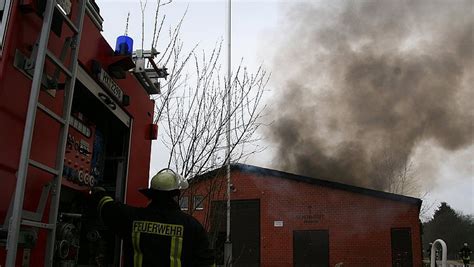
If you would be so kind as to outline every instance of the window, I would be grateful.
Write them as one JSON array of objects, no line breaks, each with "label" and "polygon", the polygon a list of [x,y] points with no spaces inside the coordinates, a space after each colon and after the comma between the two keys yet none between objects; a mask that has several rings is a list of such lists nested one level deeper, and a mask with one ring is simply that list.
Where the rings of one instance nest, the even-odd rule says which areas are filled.
[{"label": "window", "polygon": [[189,209],[189,197],[187,196],[183,196],[181,197],[180,197],[179,201],[179,205],[181,209],[181,210],[185,210],[185,211]]},{"label": "window", "polygon": [[203,210],[204,208],[203,202],[204,198],[203,196],[199,195],[195,196],[194,195],[193,202],[193,206],[194,210]]}]

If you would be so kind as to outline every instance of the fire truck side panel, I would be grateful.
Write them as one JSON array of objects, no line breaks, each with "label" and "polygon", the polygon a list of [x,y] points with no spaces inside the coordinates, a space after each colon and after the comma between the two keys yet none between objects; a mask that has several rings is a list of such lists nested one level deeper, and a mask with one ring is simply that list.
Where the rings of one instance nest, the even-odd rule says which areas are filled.
[{"label": "fire truck side panel", "polygon": [[1,224],[5,217],[14,191],[16,180],[15,174],[18,168],[21,146],[31,81],[20,72],[14,68],[13,62],[16,49],[21,49],[25,50],[24,34],[25,29],[31,35],[35,28],[37,33],[39,28],[31,23],[31,19],[28,19],[29,14],[25,14],[19,11],[19,8],[15,8],[18,4],[16,0],[12,9],[6,41],[0,63],[1,67],[0,80],[0,122],[1,126],[0,137],[0,167],[9,174],[2,177],[2,184],[6,190],[2,192],[0,207]]},{"label": "fire truck side panel", "polygon": [[[91,177],[97,174],[97,184],[105,187],[118,197],[133,205],[145,205],[147,200],[136,189],[148,186],[149,166],[151,147],[150,132],[153,121],[154,103],[133,75],[127,72],[125,79],[115,80],[125,95],[129,96],[130,102],[128,106],[122,106],[116,100],[114,103],[131,123],[127,125],[118,119],[114,113],[81,82],[76,82],[69,132],[69,137],[65,155],[63,181],[61,192],[60,213],[82,213],[87,203],[87,192],[91,183],[87,184],[77,179],[79,170]],[[2,194],[0,194],[0,224],[4,223],[14,193],[30,89],[31,85],[31,78],[14,66],[15,53],[19,52],[28,58],[41,30],[41,18],[36,12],[21,10],[20,1],[14,1],[10,18],[5,44],[0,61],[0,176],[2,183]],[[92,220],[79,222],[65,217],[58,221],[57,241],[65,241],[61,238],[75,231],[77,237],[72,241],[80,243],[81,250],[71,247],[79,256],[82,266],[87,266],[88,258],[92,258],[94,248],[104,255],[108,264],[117,263],[117,243],[112,235]],[[113,99],[112,95],[99,83],[92,67],[94,61],[99,62],[104,71],[116,61],[113,51],[87,13],[84,19],[82,38],[79,51],[79,64],[95,82],[95,86]],[[58,148],[59,132],[59,125],[42,111],[37,110],[30,158],[54,168]],[[41,202],[41,196],[46,184],[53,178],[50,174],[30,166],[28,172],[23,209],[35,212]],[[38,101],[61,116],[64,90],[47,91],[42,89]],[[30,255],[30,266],[40,266],[44,261],[44,252],[46,244],[46,234],[45,230],[29,229],[36,232],[37,239]],[[71,35],[66,26],[62,24],[60,37],[51,32],[49,49],[58,56],[67,37]],[[4,265],[6,252],[4,244],[0,244],[0,265]],[[46,63],[45,70],[48,75],[53,75],[55,68],[51,63]],[[19,246],[16,265],[20,266],[22,262],[23,248]],[[46,223],[50,200],[48,196],[42,221]],[[102,237],[91,236],[96,233],[101,233]],[[59,83],[65,79],[63,74],[59,79]],[[71,260],[68,256],[64,256],[65,261]],[[29,231],[24,226],[21,231]]]},{"label": "fire truck side panel", "polygon": [[[126,199],[127,203],[135,205],[144,205],[147,201],[136,189],[148,186],[148,176],[151,148],[151,141],[149,140],[150,130],[150,126],[153,122],[153,117],[154,103],[139,83],[131,74],[127,73],[126,79],[116,80],[117,84],[124,90],[124,93],[130,96],[130,104],[126,109],[133,119],[133,127],[130,147],[129,170]],[[90,70],[92,66],[92,60],[101,60],[101,62],[113,62],[113,58],[109,58],[113,55],[113,50],[107,43],[98,31],[94,30],[95,26],[91,20],[84,20],[84,32],[90,33],[85,37],[81,40],[80,61]],[[104,63],[103,69],[107,67]]]}]

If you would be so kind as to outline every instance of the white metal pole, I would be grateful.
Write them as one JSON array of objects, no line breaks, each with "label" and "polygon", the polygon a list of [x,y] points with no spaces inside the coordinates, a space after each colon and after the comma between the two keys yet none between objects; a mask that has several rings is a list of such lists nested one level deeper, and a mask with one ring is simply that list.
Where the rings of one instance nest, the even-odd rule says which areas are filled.
[{"label": "white metal pole", "polygon": [[436,239],[432,244],[431,250],[430,265],[431,267],[435,267],[436,265],[436,247],[438,243],[441,244],[442,250],[441,267],[447,267],[447,246],[445,242],[441,239]]},{"label": "white metal pole", "polygon": [[226,130],[227,138],[226,172],[227,182],[227,192],[226,225],[226,240],[224,250],[224,261],[225,266],[232,266],[232,244],[230,238],[231,212],[231,199],[230,195],[231,191],[230,162],[231,162],[230,157],[231,157],[230,153],[231,151],[230,147],[231,143],[230,136],[231,108],[231,74],[231,9],[232,5],[230,0],[228,0],[228,4],[227,9],[228,12],[227,17],[227,115],[228,113],[227,122],[227,132]]}]

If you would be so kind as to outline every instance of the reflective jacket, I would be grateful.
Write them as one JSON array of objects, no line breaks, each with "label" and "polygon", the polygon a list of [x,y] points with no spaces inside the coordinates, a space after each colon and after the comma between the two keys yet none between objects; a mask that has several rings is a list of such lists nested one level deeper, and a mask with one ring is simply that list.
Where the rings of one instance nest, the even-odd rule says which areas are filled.
[{"label": "reflective jacket", "polygon": [[462,247],[459,252],[460,256],[461,254],[462,260],[469,261],[470,259],[470,255],[472,252],[470,248],[468,247]]},{"label": "reflective jacket", "polygon": [[125,266],[142,267],[161,266],[179,267],[196,266],[213,266],[214,262],[213,252],[210,248],[206,232],[200,223],[193,217],[181,211],[177,203],[171,199],[163,202],[153,201],[145,208],[132,207],[115,201],[103,193],[96,193],[94,198],[99,214],[104,223],[108,227],[124,240],[124,254]]}]

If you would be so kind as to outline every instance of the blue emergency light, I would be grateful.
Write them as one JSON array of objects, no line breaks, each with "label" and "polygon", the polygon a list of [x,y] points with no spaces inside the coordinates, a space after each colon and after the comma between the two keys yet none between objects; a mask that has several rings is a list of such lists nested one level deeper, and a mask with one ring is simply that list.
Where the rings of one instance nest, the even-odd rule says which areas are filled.
[{"label": "blue emergency light", "polygon": [[133,39],[128,36],[124,35],[118,37],[116,42],[115,53],[117,55],[132,55],[133,47]]}]

